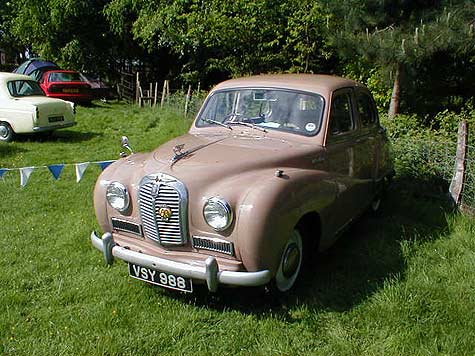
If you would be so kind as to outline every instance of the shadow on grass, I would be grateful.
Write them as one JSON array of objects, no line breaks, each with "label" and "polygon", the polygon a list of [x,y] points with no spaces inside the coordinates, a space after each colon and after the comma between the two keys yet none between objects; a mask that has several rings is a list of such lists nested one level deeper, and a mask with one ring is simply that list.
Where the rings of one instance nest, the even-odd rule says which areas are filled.
[{"label": "shadow on grass", "polygon": [[15,141],[20,142],[55,142],[74,143],[78,143],[88,141],[97,137],[102,137],[104,133],[94,132],[82,132],[66,130],[57,130],[53,132],[48,132],[33,134],[27,134],[19,135],[15,137]]},{"label": "shadow on grass", "polygon": [[26,152],[26,150],[17,146],[4,143],[3,143],[1,144],[0,145],[0,156],[5,156],[13,154],[17,154],[19,153]]},{"label": "shadow on grass", "polygon": [[[313,264],[307,267],[294,291],[284,296],[276,296],[269,293],[263,288],[221,288],[215,294],[208,293],[204,286],[196,286],[194,294],[177,296],[185,302],[198,306],[222,311],[231,309],[250,314],[266,316],[270,313],[291,322],[292,318],[288,312],[288,308],[296,305],[303,306],[310,310],[330,310],[341,312],[349,310],[364,301],[383,286],[384,281],[402,278],[405,272],[405,262],[400,244],[404,241],[417,241],[421,243],[438,238],[447,231],[447,214],[451,212],[450,204],[441,197],[433,198],[416,196],[413,189],[414,181],[410,187],[396,182],[389,192],[382,210],[378,216],[366,214],[353,224],[330,249],[323,253],[318,254]],[[170,293],[171,298],[178,295]]]}]

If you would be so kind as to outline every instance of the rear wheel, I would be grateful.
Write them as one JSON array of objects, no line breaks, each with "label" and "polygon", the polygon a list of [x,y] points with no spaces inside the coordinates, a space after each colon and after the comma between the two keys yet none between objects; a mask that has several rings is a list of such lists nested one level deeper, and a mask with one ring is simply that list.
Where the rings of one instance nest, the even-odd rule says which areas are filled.
[{"label": "rear wheel", "polygon": [[12,141],[14,136],[14,132],[10,125],[8,123],[4,122],[0,122],[0,142],[8,142]]},{"label": "rear wheel", "polygon": [[275,289],[280,292],[288,292],[295,284],[302,268],[303,256],[304,252],[302,236],[298,230],[294,228],[284,248],[275,277]]}]

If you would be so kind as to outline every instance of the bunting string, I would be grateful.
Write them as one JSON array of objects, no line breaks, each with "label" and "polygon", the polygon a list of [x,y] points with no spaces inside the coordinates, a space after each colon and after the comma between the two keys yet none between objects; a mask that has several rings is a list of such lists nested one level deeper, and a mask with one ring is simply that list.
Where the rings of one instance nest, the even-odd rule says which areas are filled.
[{"label": "bunting string", "polygon": [[47,168],[52,175],[55,180],[59,180],[63,171],[66,166],[75,166],[76,180],[79,183],[82,179],[86,170],[90,164],[97,164],[101,169],[103,171],[111,164],[117,160],[107,160],[105,161],[84,162],[78,163],[67,163],[36,166],[23,167],[19,168],[0,168],[0,179],[3,179],[6,174],[11,171],[19,171],[20,175],[20,185],[22,188],[26,186],[33,172],[34,171],[40,168]]}]

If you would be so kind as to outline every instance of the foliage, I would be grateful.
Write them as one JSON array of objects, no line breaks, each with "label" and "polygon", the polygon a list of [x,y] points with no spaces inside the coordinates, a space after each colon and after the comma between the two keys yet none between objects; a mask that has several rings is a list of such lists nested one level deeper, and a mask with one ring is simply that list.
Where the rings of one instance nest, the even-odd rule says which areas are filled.
[{"label": "foliage", "polygon": [[227,1],[217,0],[204,2],[196,0],[188,1],[162,1],[114,0],[104,9],[112,28],[118,34],[124,34],[129,27],[136,40],[151,52],[165,48],[183,64],[185,73],[198,75],[200,71],[211,72],[215,71],[228,73],[233,76],[254,73],[274,71],[315,71],[322,67],[322,61],[331,56],[323,41],[325,32],[323,12],[319,4],[310,1],[296,2],[270,0],[244,1]]},{"label": "foliage", "polygon": [[50,0],[9,0],[12,11],[16,16],[11,19],[11,33],[20,39],[22,43],[31,47],[34,53],[39,53],[43,57],[73,69],[95,72],[104,72],[111,62],[115,51],[114,38],[102,13],[103,8],[109,0],[70,0],[66,1]]},{"label": "foliage", "polygon": [[461,121],[465,120],[468,124],[469,130],[468,154],[466,162],[466,177],[462,197],[463,205],[475,207],[475,148],[473,144],[475,135],[475,110],[471,104],[463,108],[459,113],[451,112],[447,110],[439,113],[431,120],[417,115],[400,115],[394,120],[388,120],[386,116],[382,114],[382,123],[386,128],[392,147],[392,153],[395,163],[396,173],[399,178],[412,180],[417,179],[426,183],[418,187],[419,193],[438,194],[448,191],[449,185],[454,174],[458,127]]},{"label": "foliage", "polygon": [[[89,233],[97,228],[92,201],[92,191],[100,168],[91,164],[80,184],[76,183],[73,169],[67,166],[60,180],[54,181],[46,168],[35,171],[26,187],[20,190],[17,172],[8,172],[0,183],[0,215],[2,252],[0,282],[0,354],[5,355],[266,355],[364,355],[471,354],[475,347],[474,299],[470,291],[475,289],[473,260],[475,226],[473,220],[450,214],[438,200],[429,200],[416,196],[396,182],[391,188],[380,217],[365,216],[350,228],[332,249],[317,256],[294,293],[286,297],[274,298],[260,290],[223,288],[211,296],[198,286],[192,296],[163,291],[127,277],[127,265],[118,262],[109,268],[104,265],[102,255],[90,245]],[[54,133],[52,137],[28,136],[7,145],[0,145],[1,167],[18,167],[112,159],[118,157],[120,136],[127,134],[136,151],[148,151],[170,138],[186,131],[190,123],[171,109],[158,110],[113,103],[78,109],[78,126]],[[411,184],[417,189],[421,185],[416,181]]]},{"label": "foliage", "polygon": [[259,73],[282,72],[332,73],[357,79],[366,84],[373,91],[380,110],[386,109],[391,101],[391,91],[398,72],[404,74],[400,79],[403,90],[401,100],[402,112],[409,114],[415,113],[423,117],[422,124],[430,126],[431,117],[446,109],[458,113],[475,94],[475,29],[475,4],[470,0],[405,1],[401,0],[292,1],[288,0],[99,0],[60,1],[56,0],[11,0],[0,3],[0,46],[10,46],[11,51],[37,53],[66,67],[113,76],[123,66],[139,68],[144,72],[143,78],[152,82],[171,79],[183,86],[200,83],[204,89],[228,77]]},{"label": "foliage", "polygon": [[[417,2],[403,1],[371,1],[349,0],[342,2],[328,2],[331,12],[335,13],[335,31],[332,36],[342,58],[354,68],[376,67],[380,73],[381,77],[396,80],[397,73],[402,73],[402,86],[408,100],[404,102],[410,110],[417,110],[417,102],[409,100],[419,89],[419,71],[422,67],[433,73],[430,62],[434,63],[433,58],[445,54],[457,53],[455,63],[465,63],[475,54],[474,35],[475,4],[470,0],[449,1],[421,1]],[[363,76],[369,77],[370,72],[364,69]],[[425,98],[431,99],[430,93],[425,93]],[[437,77],[440,83],[446,78]],[[354,64],[355,60],[364,64]],[[475,70],[471,65],[471,73]],[[457,82],[465,82],[462,78]],[[392,83],[386,85],[392,88]],[[445,64],[440,63],[441,68]]]}]

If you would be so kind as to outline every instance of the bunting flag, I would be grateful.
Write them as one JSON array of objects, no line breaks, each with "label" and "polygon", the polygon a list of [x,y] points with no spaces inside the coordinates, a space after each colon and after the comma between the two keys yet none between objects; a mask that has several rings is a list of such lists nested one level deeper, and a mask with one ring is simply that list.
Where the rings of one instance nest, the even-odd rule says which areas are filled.
[{"label": "bunting flag", "polygon": [[55,180],[58,180],[60,177],[65,166],[64,164],[53,164],[55,165],[51,165],[47,166],[49,170],[53,176]]},{"label": "bunting flag", "polygon": [[115,162],[115,160],[111,160],[107,161],[97,162],[101,168],[102,171],[108,167],[111,163]]},{"label": "bunting flag", "polygon": [[35,168],[36,167],[22,167],[24,168],[20,168],[20,183],[22,188],[26,186],[32,173]]},{"label": "bunting flag", "polygon": [[91,162],[82,162],[84,163],[79,163],[75,164],[76,172],[76,181],[79,183],[82,179],[83,175],[90,163]]},{"label": "bunting flag", "polygon": [[47,168],[52,175],[55,180],[59,179],[65,167],[74,165],[76,173],[76,180],[78,183],[81,181],[86,170],[91,163],[98,164],[103,172],[110,164],[116,161],[114,160],[104,160],[106,161],[84,162],[80,163],[60,164],[55,164],[38,166],[34,166],[18,168],[0,168],[0,179],[3,179],[4,175],[9,171],[15,170],[19,170],[20,174],[20,183],[22,188],[27,185],[31,175],[34,170],[40,168]]},{"label": "bunting flag", "polygon": [[3,168],[1,168],[0,171],[0,179],[2,179],[5,174],[9,171],[9,169]]}]

